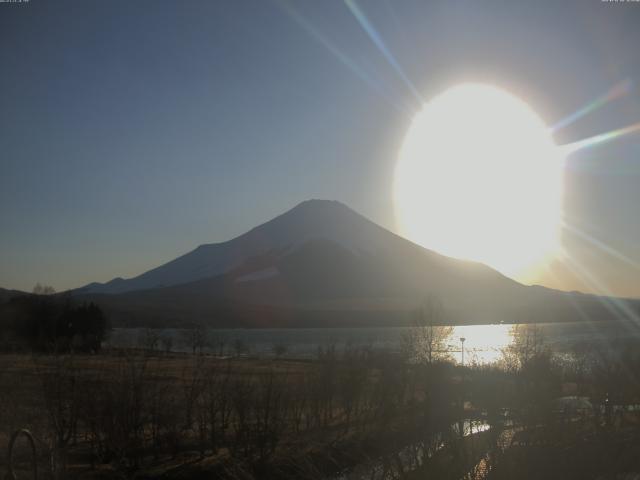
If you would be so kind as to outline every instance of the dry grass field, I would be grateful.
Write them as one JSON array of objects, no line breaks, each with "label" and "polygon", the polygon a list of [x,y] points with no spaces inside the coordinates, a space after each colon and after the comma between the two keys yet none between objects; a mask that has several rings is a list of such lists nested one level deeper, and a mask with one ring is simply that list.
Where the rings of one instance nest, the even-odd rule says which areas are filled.
[{"label": "dry grass field", "polygon": [[[301,475],[316,478],[384,452],[399,436],[408,435],[409,420],[419,407],[417,399],[425,397],[415,380],[393,358],[375,358],[356,350],[340,358],[330,350],[315,361],[244,358],[219,358],[202,355],[173,354],[149,355],[139,351],[122,351],[95,355],[73,355],[55,356],[16,354],[0,355],[0,448],[8,444],[11,433],[26,428],[35,436],[42,474],[60,478],[92,478],[98,476],[181,476],[187,471],[213,472],[231,478],[248,475],[293,478]],[[25,442],[22,438],[15,444],[16,469],[30,470]],[[380,428],[385,428],[385,442],[380,441]]]},{"label": "dry grass field", "polygon": [[[553,470],[571,478],[598,467],[608,466],[618,454],[625,469],[640,471],[634,451],[640,434],[637,410],[640,397],[636,350],[606,360],[593,350],[579,362],[562,361],[545,348],[513,350],[512,363],[499,366],[459,366],[433,359],[416,362],[402,356],[353,347],[339,351],[327,347],[311,360],[238,356],[230,357],[137,350],[112,350],[92,355],[0,354],[0,449],[4,451],[13,432],[26,428],[35,440],[39,478],[64,479],[125,478],[195,478],[300,480],[337,479],[354,468],[375,479],[432,478],[470,479],[521,478],[520,465],[527,465],[526,471],[551,475],[539,458],[552,459],[561,466]],[[22,435],[15,444],[12,467],[18,478],[34,478],[27,436]],[[0,453],[0,469],[8,469],[7,456]],[[568,452],[570,463],[559,452]]]}]

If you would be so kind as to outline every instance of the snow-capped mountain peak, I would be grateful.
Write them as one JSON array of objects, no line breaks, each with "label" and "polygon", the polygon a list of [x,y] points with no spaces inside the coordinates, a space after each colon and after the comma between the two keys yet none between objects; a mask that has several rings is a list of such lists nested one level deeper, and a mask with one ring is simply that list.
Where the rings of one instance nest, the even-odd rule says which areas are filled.
[{"label": "snow-capped mountain peak", "polygon": [[362,216],[340,202],[327,200],[308,200],[279,216],[227,242],[201,245],[192,251],[167,263],[131,279],[118,278],[104,284],[92,283],[80,290],[84,293],[116,293],[176,285],[224,274],[243,265],[247,260],[268,253],[278,256],[291,252],[313,240],[323,240],[331,242],[356,254],[374,254],[388,247],[390,242],[405,241]]}]

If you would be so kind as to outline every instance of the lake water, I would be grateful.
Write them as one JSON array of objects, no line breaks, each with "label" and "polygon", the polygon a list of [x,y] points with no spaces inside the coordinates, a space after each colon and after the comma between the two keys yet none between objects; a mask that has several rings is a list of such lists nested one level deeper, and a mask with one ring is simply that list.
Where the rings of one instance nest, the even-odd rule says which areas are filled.
[{"label": "lake water", "polygon": [[[351,347],[398,352],[402,350],[407,338],[416,333],[412,327],[372,327],[368,328],[325,328],[277,329],[212,329],[207,331],[207,345],[202,351],[220,355],[232,355],[239,352],[262,356],[273,356],[277,347],[284,352],[284,357],[311,358],[316,356],[319,349],[333,346],[339,351]],[[500,359],[504,351],[525,328],[533,328],[532,324],[518,326],[503,324],[453,326],[451,334],[444,343],[443,354],[457,362],[462,360],[460,339],[464,337],[464,363],[489,363]],[[548,323],[536,324],[535,328],[541,335],[545,344],[558,352],[568,351],[579,344],[610,344],[623,339],[634,338],[640,340],[640,332],[628,332],[611,323],[584,323]],[[106,344],[121,348],[133,348],[145,345],[145,339],[150,335],[146,329],[116,328]],[[161,338],[171,337],[171,351],[189,352],[188,330],[174,329],[154,330],[152,334]],[[164,345],[161,339],[156,347],[161,351]]]}]

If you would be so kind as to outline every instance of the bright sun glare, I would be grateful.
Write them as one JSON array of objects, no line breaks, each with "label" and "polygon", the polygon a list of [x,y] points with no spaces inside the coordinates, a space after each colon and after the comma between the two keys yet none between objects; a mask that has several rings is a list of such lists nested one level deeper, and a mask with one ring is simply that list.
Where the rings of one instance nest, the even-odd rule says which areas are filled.
[{"label": "bright sun glare", "polygon": [[415,242],[449,256],[483,262],[509,275],[524,281],[534,277],[538,269],[558,253],[562,203],[564,156],[552,138],[550,130],[527,104],[513,95],[489,85],[463,84],[449,89],[432,100],[416,115],[404,140],[396,169],[394,191],[396,214],[402,233]]}]

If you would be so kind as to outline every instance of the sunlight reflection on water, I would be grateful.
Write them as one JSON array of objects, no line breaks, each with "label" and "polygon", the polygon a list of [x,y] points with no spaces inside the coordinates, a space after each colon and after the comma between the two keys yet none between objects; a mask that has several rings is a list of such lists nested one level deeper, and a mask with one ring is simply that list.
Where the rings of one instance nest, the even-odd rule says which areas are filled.
[{"label": "sunlight reflection on water", "polygon": [[[263,356],[274,356],[275,347],[282,347],[285,357],[298,358],[315,358],[319,350],[334,347],[338,354],[349,348],[361,348],[385,351],[400,352],[407,337],[416,331],[411,327],[371,327],[367,328],[293,328],[271,329],[209,329],[207,335],[207,345],[202,351],[217,355],[235,355],[238,344],[243,344],[243,354]],[[465,365],[492,363],[503,359],[503,352],[514,340],[515,329],[532,327],[532,324],[511,325],[507,324],[452,326],[452,334],[445,343],[445,356],[458,364],[461,360],[461,337],[465,337],[464,348]],[[621,330],[609,322],[593,323],[551,323],[535,324],[542,334],[544,343],[557,353],[570,351],[572,347],[581,344],[598,345],[610,345],[621,337]],[[132,348],[141,347],[145,336],[145,329],[131,328],[115,328],[106,344],[119,348]],[[162,329],[159,335],[172,337],[172,352],[188,352],[192,350],[185,341],[186,331],[182,329]]]},{"label": "sunlight reflection on water", "polygon": [[460,338],[465,338],[464,345],[464,356],[465,364],[470,364],[475,363],[479,364],[492,363],[500,359],[505,348],[509,346],[513,340],[512,325],[499,324],[497,325],[477,325],[457,326],[453,328],[452,334],[448,342],[448,349],[451,353],[454,361],[459,363],[462,359]]}]

